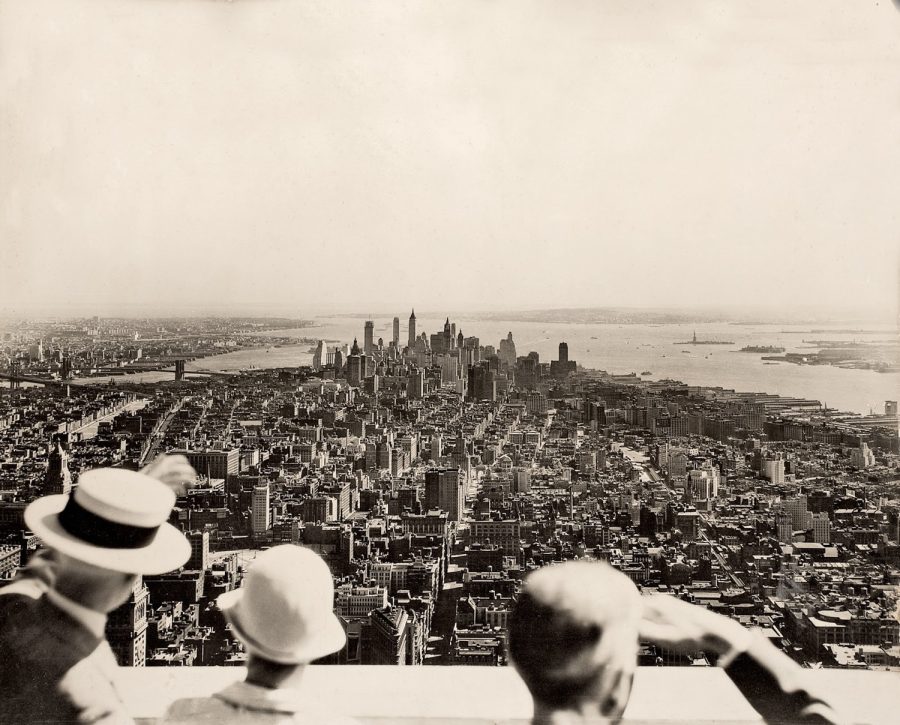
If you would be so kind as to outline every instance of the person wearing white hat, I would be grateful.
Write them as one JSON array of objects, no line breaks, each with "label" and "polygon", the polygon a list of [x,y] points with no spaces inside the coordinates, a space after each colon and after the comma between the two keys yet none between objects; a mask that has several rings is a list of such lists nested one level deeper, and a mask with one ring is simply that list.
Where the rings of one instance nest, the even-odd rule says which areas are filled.
[{"label": "person wearing white hat", "polygon": [[127,599],[139,574],[158,574],[177,569],[190,558],[190,545],[184,535],[167,522],[176,500],[174,476],[186,475],[178,459],[154,468],[162,481],[143,473],[119,469],[95,469],[83,473],[71,495],[51,495],[34,500],[24,511],[25,522],[50,551],[40,559],[39,575],[21,577],[0,592],[0,722],[131,722],[113,684],[117,664],[104,634],[107,615]]},{"label": "person wearing white hat", "polygon": [[248,655],[246,678],[227,687],[209,698],[188,698],[173,702],[163,722],[172,723],[216,723],[222,725],[233,723],[353,723],[350,719],[324,709],[306,697],[300,687],[307,663],[342,649],[346,640],[344,629],[333,611],[334,590],[332,576],[325,562],[312,550],[291,544],[275,546],[259,554],[249,568],[242,587],[221,595],[216,601]]}]

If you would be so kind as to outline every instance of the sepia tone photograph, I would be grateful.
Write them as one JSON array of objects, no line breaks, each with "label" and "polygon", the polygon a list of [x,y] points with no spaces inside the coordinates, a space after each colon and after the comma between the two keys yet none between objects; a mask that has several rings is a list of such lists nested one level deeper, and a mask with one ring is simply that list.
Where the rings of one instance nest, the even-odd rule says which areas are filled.
[{"label": "sepia tone photograph", "polygon": [[896,724],[900,695],[900,2],[888,0],[68,0],[0,0],[0,723],[256,723],[320,725]]}]

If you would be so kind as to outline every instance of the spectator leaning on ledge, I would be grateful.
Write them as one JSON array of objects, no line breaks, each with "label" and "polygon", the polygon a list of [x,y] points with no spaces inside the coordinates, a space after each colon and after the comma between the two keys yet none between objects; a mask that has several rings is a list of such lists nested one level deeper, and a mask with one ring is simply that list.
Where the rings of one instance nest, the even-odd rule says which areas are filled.
[{"label": "spectator leaning on ledge", "polygon": [[511,660],[530,691],[534,705],[533,725],[547,725],[603,722],[620,717],[627,703],[637,662],[640,595],[633,583],[623,574],[608,565],[594,562],[569,562],[544,567],[529,575],[509,620],[509,651]]},{"label": "spectator leaning on ledge", "polygon": [[127,599],[139,574],[161,574],[181,567],[190,557],[190,546],[184,535],[167,522],[182,482],[195,474],[182,456],[159,460],[141,473],[120,469],[96,469],[83,473],[72,495],[53,495],[34,500],[25,511],[25,524],[40,538],[48,550],[40,552],[14,582],[0,591],[0,722],[131,722],[116,691],[114,677],[117,664],[104,634],[107,615]]},{"label": "spectator leaning on ledge", "polygon": [[685,653],[705,651],[718,655],[718,663],[767,723],[843,723],[823,694],[812,691],[801,667],[759,635],[724,616],[664,594],[641,596],[630,579],[604,563],[570,562],[541,568],[529,576],[509,621],[509,648],[511,659],[534,697],[533,725],[568,725],[606,722],[620,718],[627,703],[636,666],[639,639]]},{"label": "spectator leaning on ledge", "polygon": [[222,594],[217,601],[235,635],[243,644],[248,654],[246,680],[228,686],[211,697],[178,700],[172,704],[165,718],[165,723],[213,723],[220,725],[235,723],[265,723],[321,725],[351,725],[354,721],[334,712],[300,689],[307,663],[342,649],[346,640],[344,629],[333,612],[334,591],[332,576],[326,564],[315,552],[296,545],[288,544],[274,547],[261,553],[251,565],[241,588]]}]

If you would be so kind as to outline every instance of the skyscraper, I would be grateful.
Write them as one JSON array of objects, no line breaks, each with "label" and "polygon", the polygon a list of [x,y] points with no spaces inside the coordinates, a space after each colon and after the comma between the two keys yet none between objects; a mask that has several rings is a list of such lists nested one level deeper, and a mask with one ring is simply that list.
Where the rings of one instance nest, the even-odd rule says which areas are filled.
[{"label": "skyscraper", "polygon": [[70,472],[67,463],[68,457],[66,451],[62,448],[61,444],[57,441],[54,448],[50,451],[48,462],[48,467],[44,477],[43,490],[43,495],[65,494],[69,494],[72,487],[72,481]]},{"label": "skyscraper", "polygon": [[824,512],[820,513],[815,513],[811,514],[811,527],[813,535],[813,541],[816,543],[827,544],[831,544],[831,525],[829,517],[827,513]]},{"label": "skyscraper", "polygon": [[426,509],[439,509],[447,512],[450,521],[461,521],[464,513],[465,501],[465,485],[463,477],[458,467],[448,469],[431,469],[426,472],[425,493],[425,501]]},{"label": "skyscraper", "polygon": [[455,343],[455,331],[454,333],[455,326],[451,324],[448,317],[446,320],[443,331],[443,352],[449,352],[454,347]]},{"label": "skyscraper", "polygon": [[430,446],[430,453],[432,461],[439,461],[442,454],[442,439],[439,432],[435,432],[431,437]]},{"label": "skyscraper", "polygon": [[411,399],[421,399],[424,395],[424,371],[418,368],[412,370],[407,377],[407,397]]},{"label": "skyscraper", "polygon": [[793,537],[793,528],[790,514],[780,511],[775,514],[776,535],[779,541],[790,543]]},{"label": "skyscraper", "polygon": [[374,322],[371,320],[366,320],[364,328],[364,344],[363,351],[366,356],[371,357],[374,350]]},{"label": "skyscraper", "polygon": [[363,366],[365,357],[361,356],[357,340],[355,339],[347,360],[347,378],[351,385],[360,386],[365,373]]},{"label": "skyscraper", "polygon": [[502,363],[510,367],[514,367],[516,363],[516,349],[512,333],[510,330],[506,339],[501,339],[499,346],[499,356]]},{"label": "skyscraper", "polygon": [[143,581],[143,577],[137,576],[128,599],[108,616],[106,627],[106,636],[120,666],[143,667],[146,661],[146,648],[147,612],[149,600],[149,592]]},{"label": "skyscraper", "polygon": [[781,453],[777,452],[772,457],[764,456],[761,462],[761,475],[770,481],[774,484],[783,484],[785,473],[785,462]]},{"label": "skyscraper", "polygon": [[784,510],[791,518],[791,524],[794,531],[807,530],[811,525],[810,516],[808,512],[808,501],[806,495],[801,494],[795,497],[784,500]]},{"label": "skyscraper", "polygon": [[551,361],[551,375],[558,377],[564,377],[569,374],[577,371],[577,362],[569,360],[568,350],[568,346],[566,342],[559,342],[559,348],[558,361]]},{"label": "skyscraper", "polygon": [[191,557],[185,565],[185,569],[192,570],[205,571],[209,563],[209,532],[205,530],[201,531],[193,531],[188,533],[187,537],[191,545]]},{"label": "skyscraper", "polygon": [[399,317],[394,316],[393,321],[393,335],[392,339],[393,341],[394,347],[399,347],[400,323]]},{"label": "skyscraper", "polygon": [[467,397],[471,400],[488,400],[493,401],[497,399],[497,386],[496,375],[494,371],[490,369],[490,363],[483,361],[468,368],[467,389]]},{"label": "skyscraper", "polygon": [[317,371],[321,369],[323,365],[324,343],[322,340],[319,340],[313,357],[312,364],[313,369]]},{"label": "skyscraper", "polygon": [[270,493],[268,484],[259,486],[255,486],[253,490],[251,505],[252,527],[252,532],[254,536],[264,535],[271,527],[270,508]]},{"label": "skyscraper", "polygon": [[413,309],[409,318],[408,329],[408,346],[411,350],[415,347],[416,335],[416,319],[415,314]]}]

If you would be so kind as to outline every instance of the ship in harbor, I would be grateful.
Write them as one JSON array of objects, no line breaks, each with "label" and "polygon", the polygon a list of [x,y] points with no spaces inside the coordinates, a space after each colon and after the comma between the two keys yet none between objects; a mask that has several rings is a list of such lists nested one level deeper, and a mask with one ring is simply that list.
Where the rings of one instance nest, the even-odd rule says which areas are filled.
[{"label": "ship in harbor", "polygon": [[780,346],[766,345],[759,346],[755,345],[749,345],[751,346],[746,346],[740,349],[739,352],[758,353],[770,354],[773,353],[781,353],[785,352],[785,348]]},{"label": "ship in harbor", "polygon": [[672,344],[679,345],[731,345],[736,344],[732,341],[716,340],[698,340],[695,332],[694,331],[692,341],[676,342]]}]

